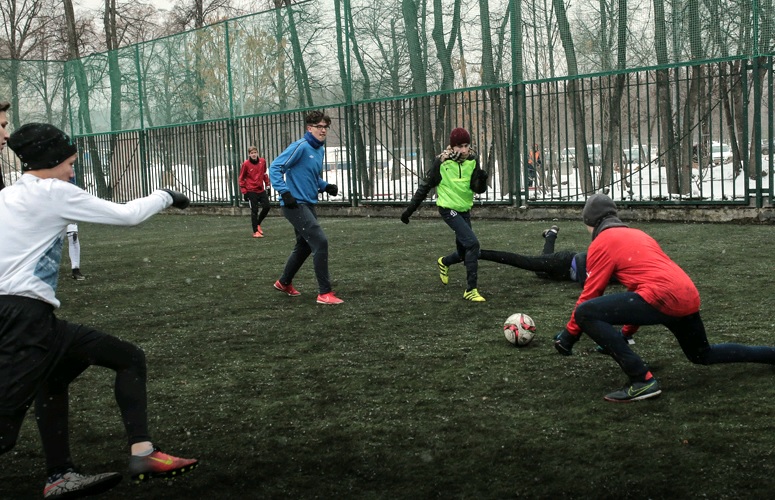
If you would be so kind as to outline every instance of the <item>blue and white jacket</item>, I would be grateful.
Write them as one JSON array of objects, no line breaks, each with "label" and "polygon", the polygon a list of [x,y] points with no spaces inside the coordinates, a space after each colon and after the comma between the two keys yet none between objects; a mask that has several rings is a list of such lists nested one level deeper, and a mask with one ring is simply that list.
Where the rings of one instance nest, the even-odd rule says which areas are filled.
[{"label": "blue and white jacket", "polygon": [[[307,132],[304,137],[294,142],[272,161],[269,170],[270,183],[280,196],[287,191],[301,204],[316,204],[318,200],[318,194],[322,192],[329,183],[322,178],[324,152],[323,143],[314,138],[311,133]],[[280,205],[284,205],[283,200]]]}]

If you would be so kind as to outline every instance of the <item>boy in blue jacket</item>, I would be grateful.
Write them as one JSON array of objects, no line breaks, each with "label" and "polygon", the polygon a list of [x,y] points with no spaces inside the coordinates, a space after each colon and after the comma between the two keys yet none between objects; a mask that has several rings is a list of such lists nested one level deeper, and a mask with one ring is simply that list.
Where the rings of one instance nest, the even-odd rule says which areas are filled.
[{"label": "boy in blue jacket", "polygon": [[273,285],[276,289],[290,296],[297,296],[301,294],[292,286],[292,280],[309,255],[313,254],[313,264],[319,288],[317,303],[328,305],[337,305],[344,302],[332,291],[328,267],[328,240],[317,220],[315,209],[319,193],[325,192],[332,196],[338,195],[338,187],[322,179],[323,160],[325,152],[323,147],[331,121],[329,116],[320,111],[312,111],[305,116],[306,132],[304,136],[287,147],[270,165],[269,176],[271,184],[279,194],[281,200],[280,204],[284,216],[294,228],[296,243],[294,248],[287,260],[282,275]]}]

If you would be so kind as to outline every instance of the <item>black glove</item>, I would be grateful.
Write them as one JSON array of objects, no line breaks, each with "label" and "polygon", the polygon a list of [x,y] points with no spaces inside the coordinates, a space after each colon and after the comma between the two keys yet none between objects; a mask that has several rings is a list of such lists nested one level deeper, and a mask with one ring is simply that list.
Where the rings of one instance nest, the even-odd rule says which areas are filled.
[{"label": "black glove", "polygon": [[289,209],[294,209],[298,207],[298,204],[296,200],[293,195],[289,192],[286,192],[281,195],[281,197],[284,203],[284,206]]},{"label": "black glove", "polygon": [[243,199],[244,201],[248,201],[248,198],[247,193],[244,193],[243,195]]},{"label": "black glove", "polygon": [[331,196],[337,196],[338,192],[338,186],[335,184],[328,184],[324,189],[325,192]]},{"label": "black glove", "polygon": [[162,190],[166,192],[171,196],[173,201],[171,206],[181,209],[185,209],[190,205],[190,201],[188,197],[181,193],[167,189]]},{"label": "black glove", "polygon": [[476,169],[472,174],[470,182],[470,187],[474,193],[480,194],[485,193],[487,189],[488,173],[481,169]]},{"label": "black glove", "polygon": [[556,350],[561,354],[567,356],[571,355],[573,346],[579,339],[579,337],[571,335],[566,329],[562,329],[554,338],[554,345]]},{"label": "black glove", "polygon": [[269,198],[271,195],[271,189],[268,187],[266,187],[265,190],[265,192]]},{"label": "black glove", "polygon": [[406,209],[401,215],[400,217],[401,221],[405,224],[409,224],[410,220],[410,216],[412,215],[412,211],[408,209]]}]

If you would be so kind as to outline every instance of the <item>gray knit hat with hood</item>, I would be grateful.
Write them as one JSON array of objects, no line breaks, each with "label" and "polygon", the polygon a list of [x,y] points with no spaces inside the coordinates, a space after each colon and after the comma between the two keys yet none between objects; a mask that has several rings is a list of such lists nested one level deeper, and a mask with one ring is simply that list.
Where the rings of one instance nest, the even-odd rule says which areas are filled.
[{"label": "gray knit hat with hood", "polygon": [[587,199],[582,214],[583,221],[586,225],[594,228],[592,240],[601,232],[606,229],[613,227],[628,227],[618,217],[617,207],[614,201],[606,195],[597,193],[591,196]]}]

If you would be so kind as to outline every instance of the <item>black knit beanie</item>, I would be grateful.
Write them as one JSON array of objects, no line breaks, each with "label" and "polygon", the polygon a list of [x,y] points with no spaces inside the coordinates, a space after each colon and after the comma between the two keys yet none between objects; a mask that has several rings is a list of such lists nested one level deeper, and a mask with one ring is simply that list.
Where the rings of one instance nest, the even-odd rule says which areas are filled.
[{"label": "black knit beanie", "polygon": [[10,137],[7,143],[9,147],[19,158],[23,163],[23,171],[47,169],[55,167],[59,165],[70,157],[77,153],[77,147],[70,139],[68,135],[53,125],[40,123],[28,123],[16,130]]}]

